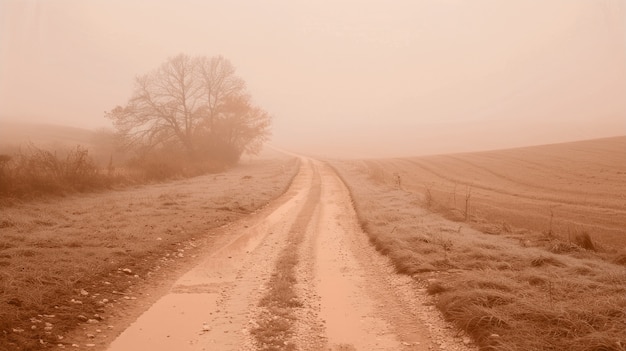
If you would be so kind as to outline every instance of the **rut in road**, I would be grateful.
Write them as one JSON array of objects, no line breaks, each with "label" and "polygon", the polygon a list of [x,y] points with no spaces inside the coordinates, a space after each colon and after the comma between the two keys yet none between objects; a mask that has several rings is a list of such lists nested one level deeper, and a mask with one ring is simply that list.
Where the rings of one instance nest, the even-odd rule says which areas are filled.
[{"label": "rut in road", "polygon": [[311,186],[307,199],[288,233],[288,244],[282,250],[276,262],[274,271],[267,285],[267,290],[259,303],[260,313],[255,317],[254,327],[251,331],[259,348],[264,349],[295,349],[296,344],[293,339],[296,316],[296,310],[303,307],[303,301],[297,294],[295,290],[296,276],[296,267],[300,262],[299,248],[304,239],[316,209],[320,201],[321,191],[320,177],[317,169],[315,169]]},{"label": "rut in road", "polygon": [[346,187],[330,167],[319,161],[302,159],[300,171],[287,192],[273,204],[224,230],[235,236],[234,240],[208,255],[202,262],[179,279],[168,294],[159,300],[109,346],[111,351],[137,349],[166,350],[436,350],[466,350],[463,344],[445,334],[440,318],[431,306],[424,306],[425,298],[411,279],[395,274],[388,260],[375,251],[360,228]]},{"label": "rut in road", "polygon": [[250,317],[255,310],[273,271],[278,254],[287,243],[288,232],[307,198],[310,190],[314,172],[312,163],[303,159],[299,172],[286,193],[267,207],[223,229],[226,233],[222,237],[235,237],[219,249],[209,253],[205,259],[175,282],[169,293],[162,297],[146,311],[115,340],[111,344],[107,350],[114,351],[139,350],[255,350],[248,333]]},{"label": "rut in road", "polygon": [[306,307],[299,310],[297,322],[298,331],[295,342],[303,350],[429,350],[438,346],[430,339],[429,329],[421,321],[424,317],[417,314],[415,307],[423,307],[415,296],[415,289],[410,278],[397,276],[387,259],[377,253],[361,230],[347,189],[335,172],[324,163],[315,162],[321,178],[321,200],[316,209],[314,219],[307,228],[304,244],[300,248],[301,263],[298,270],[298,295],[304,297]]}]

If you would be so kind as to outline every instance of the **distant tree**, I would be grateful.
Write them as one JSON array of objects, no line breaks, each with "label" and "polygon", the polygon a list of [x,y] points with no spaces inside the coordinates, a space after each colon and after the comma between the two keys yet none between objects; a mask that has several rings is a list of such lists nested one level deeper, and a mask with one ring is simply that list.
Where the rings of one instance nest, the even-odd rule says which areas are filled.
[{"label": "distant tree", "polygon": [[223,105],[221,105],[213,126],[214,135],[220,136],[217,138],[209,138],[209,140],[219,140],[225,144],[227,148],[239,155],[245,152],[252,154],[256,154],[260,150],[262,145],[267,139],[267,134],[261,134],[257,132],[260,130],[269,130],[271,118],[265,111],[257,107],[252,104],[248,95],[231,95],[224,99]]},{"label": "distant tree", "polygon": [[228,163],[236,163],[243,152],[258,153],[263,142],[267,140],[271,123],[271,115],[254,105],[246,91],[245,82],[235,74],[235,69],[229,61],[221,56],[211,57],[192,57],[182,54],[169,59],[154,71],[136,78],[135,87],[132,95],[125,106],[118,106],[104,115],[112,120],[123,146],[145,152],[158,148],[181,149],[192,159],[216,159]]},{"label": "distant tree", "polygon": [[245,95],[245,83],[242,79],[235,75],[235,68],[230,62],[221,56],[211,57],[212,58],[202,57],[198,59],[198,78],[203,87],[204,97],[207,103],[203,106],[206,126],[211,133],[213,133],[216,121],[220,116],[224,105],[229,98]]}]

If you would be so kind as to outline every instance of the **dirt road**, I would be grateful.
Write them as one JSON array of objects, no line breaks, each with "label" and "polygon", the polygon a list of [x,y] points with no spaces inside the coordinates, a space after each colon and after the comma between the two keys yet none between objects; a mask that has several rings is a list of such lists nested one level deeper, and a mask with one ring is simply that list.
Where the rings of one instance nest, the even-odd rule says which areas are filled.
[{"label": "dirt road", "polygon": [[408,277],[396,275],[386,259],[373,249],[360,229],[346,188],[331,168],[315,160],[303,159],[301,169],[289,190],[273,204],[228,227],[233,239],[178,279],[173,287],[110,344],[109,351],[142,350],[254,350],[261,349],[318,350],[467,350],[468,340],[452,336],[454,331],[441,320],[423,289]]}]

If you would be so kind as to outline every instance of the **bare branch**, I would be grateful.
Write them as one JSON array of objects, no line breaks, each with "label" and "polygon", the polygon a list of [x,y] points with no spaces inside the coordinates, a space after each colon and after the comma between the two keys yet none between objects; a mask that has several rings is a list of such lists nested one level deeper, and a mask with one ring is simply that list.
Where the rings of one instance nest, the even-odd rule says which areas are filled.
[{"label": "bare branch", "polygon": [[229,61],[221,56],[192,58],[183,54],[168,59],[156,69],[136,78],[134,91],[125,106],[119,106],[106,113],[106,117],[112,120],[118,134],[127,148],[150,149],[176,144],[186,149],[190,156],[198,154],[214,155],[226,149],[228,154],[236,161],[243,152],[256,153],[268,138],[271,116],[266,112],[252,104],[245,90],[245,82],[235,74],[235,68]]}]

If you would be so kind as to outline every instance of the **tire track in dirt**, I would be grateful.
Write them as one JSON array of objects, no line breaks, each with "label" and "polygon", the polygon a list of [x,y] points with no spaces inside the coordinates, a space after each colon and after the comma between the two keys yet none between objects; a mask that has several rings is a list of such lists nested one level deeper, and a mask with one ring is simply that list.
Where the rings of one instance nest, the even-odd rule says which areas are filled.
[{"label": "tire track in dirt", "polygon": [[179,279],[168,294],[162,297],[111,345],[110,351],[141,349],[160,350],[362,350],[468,350],[459,338],[452,337],[450,328],[441,318],[422,289],[409,277],[396,274],[387,258],[377,253],[361,230],[347,188],[330,166],[318,161],[304,159],[300,171],[289,190],[276,204],[233,225],[228,230],[239,235]]},{"label": "tire track in dirt", "polygon": [[167,294],[160,299],[143,314],[110,345],[109,351],[141,350],[255,350],[249,335],[249,323],[274,269],[276,259],[287,243],[288,231],[302,209],[310,191],[313,174],[313,169],[310,162],[304,161],[289,190],[271,206],[229,227],[227,231],[237,235],[235,239],[208,257],[204,261],[181,277]]},{"label": "tire track in dirt", "polygon": [[[315,262],[315,283],[321,305],[320,317],[325,323],[329,349],[336,350],[390,350],[411,349],[422,344],[430,344],[428,337],[418,328],[411,328],[409,323],[400,326],[398,322],[406,316],[401,313],[389,287],[379,283],[384,277],[380,276],[372,263],[366,261],[374,258],[375,252],[365,252],[369,245],[365,240],[366,236],[359,230],[357,221],[353,213],[349,196],[338,177],[327,166],[323,166],[324,182],[323,196],[326,200],[321,210],[318,225],[318,235],[313,254]],[[392,312],[394,320],[389,320],[384,317],[387,312]]]},{"label": "tire track in dirt", "polygon": [[267,284],[266,293],[261,299],[259,306],[259,311],[255,319],[254,326],[251,332],[255,339],[257,346],[261,349],[277,349],[296,350],[296,343],[291,339],[295,332],[294,327],[294,322],[297,318],[296,311],[303,306],[303,298],[296,293],[296,268],[301,262],[300,246],[307,235],[309,226],[320,201],[321,191],[320,176],[315,168],[311,187],[306,201],[289,231],[288,244],[281,252],[270,280]]},{"label": "tire track in dirt", "polygon": [[334,171],[326,164],[314,161],[321,177],[321,201],[307,229],[304,242],[300,249],[301,256],[296,289],[303,302],[303,307],[298,312],[296,343],[299,350],[460,350],[469,350],[460,338],[455,338],[450,335],[449,325],[443,321],[423,289],[410,277],[397,274],[387,258],[379,254],[369,242],[366,234],[361,231],[348,190]]}]

